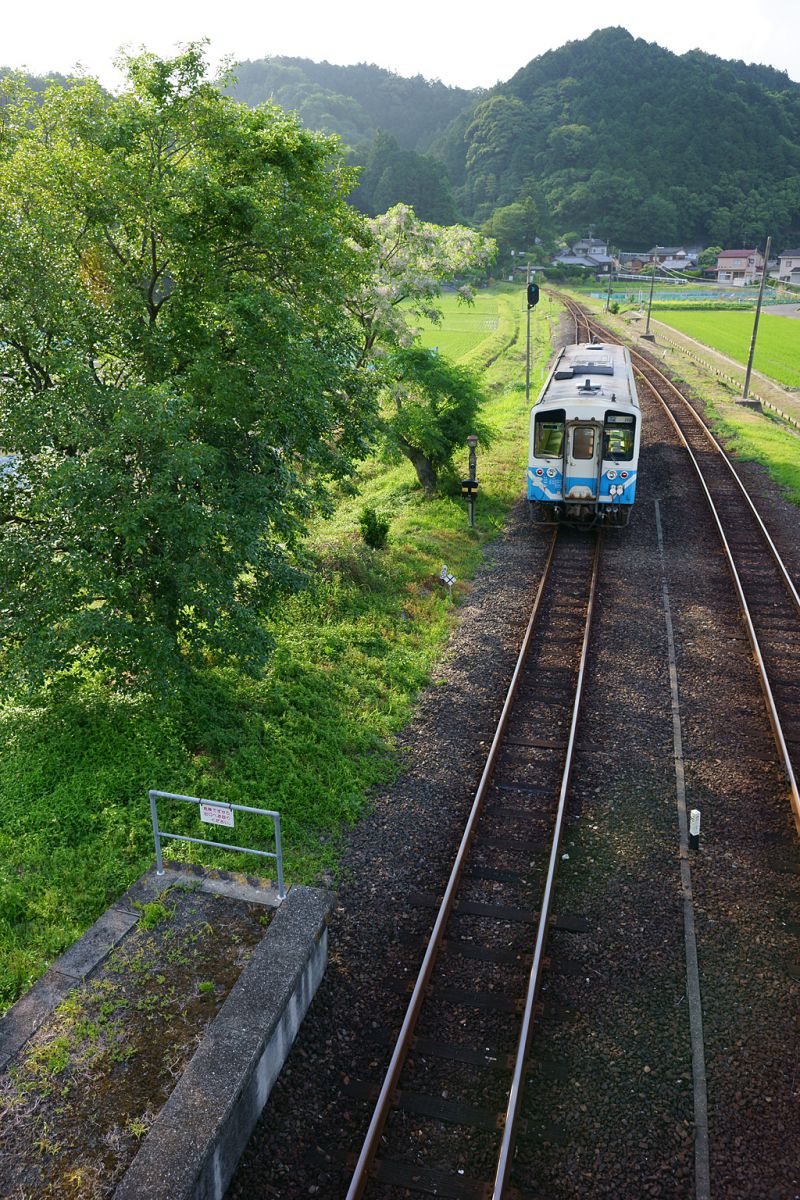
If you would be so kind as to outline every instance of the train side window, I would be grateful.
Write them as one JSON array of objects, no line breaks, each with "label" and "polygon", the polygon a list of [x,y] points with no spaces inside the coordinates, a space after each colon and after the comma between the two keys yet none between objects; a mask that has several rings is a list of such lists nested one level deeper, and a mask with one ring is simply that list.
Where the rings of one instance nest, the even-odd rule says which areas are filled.
[{"label": "train side window", "polygon": [[535,416],[534,456],[539,457],[547,457],[560,458],[563,453],[563,447],[565,412],[561,410],[554,410]]},{"label": "train side window", "polygon": [[[632,419],[628,418],[628,423],[622,424],[611,424],[607,416],[604,431],[603,458],[621,461],[630,461],[633,457],[634,447],[635,425]],[[612,418],[616,414],[610,414]]]},{"label": "train side window", "polygon": [[590,460],[594,457],[595,437],[595,431],[593,427],[589,426],[574,426],[572,436],[572,455],[574,459],[581,460]]}]

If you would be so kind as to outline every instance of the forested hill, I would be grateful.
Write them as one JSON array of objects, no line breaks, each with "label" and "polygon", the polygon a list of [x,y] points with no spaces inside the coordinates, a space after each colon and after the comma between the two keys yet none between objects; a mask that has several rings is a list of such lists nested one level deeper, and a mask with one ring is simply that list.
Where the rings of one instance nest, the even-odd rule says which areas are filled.
[{"label": "forested hill", "polygon": [[392,135],[402,150],[425,152],[433,138],[484,93],[451,87],[417,76],[406,78],[374,65],[363,63],[351,66],[338,66],[327,62],[317,63],[305,58],[269,57],[258,60],[241,62],[235,66],[236,83],[230,90],[231,94],[251,106],[269,100],[296,112],[307,127],[339,134],[347,145],[353,147],[372,141],[379,130]]},{"label": "forested hill", "polygon": [[488,227],[498,237],[511,228],[517,248],[532,248],[534,236],[593,230],[624,250],[690,242],[728,246],[762,244],[770,232],[776,251],[800,240],[800,85],[773,68],[722,59],[696,50],[680,56],[617,28],[606,28],[533,59],[507,82],[487,91],[454,88],[419,76],[405,78],[373,65],[338,66],[299,58],[269,58],[239,63],[231,93],[251,106],[269,99],[298,113],[306,127],[340,134],[350,161],[364,168],[352,202],[373,216],[399,202],[412,204],[421,218],[443,224],[461,220]]},{"label": "forested hill", "polygon": [[414,204],[421,216],[437,222],[460,218],[481,225],[497,209],[524,201],[536,214],[539,231],[584,231],[591,226],[620,246],[630,248],[691,241],[728,245],[761,243],[770,231],[779,247],[800,239],[800,85],[772,68],[728,61],[696,50],[679,56],[617,28],[607,28],[534,59],[507,82],[487,92],[471,92],[416,77],[407,79],[366,63],[346,68],[304,59],[274,58],[239,64],[234,94],[251,105],[268,98],[297,111],[307,126],[339,133],[365,171],[354,201],[367,212],[378,212],[401,200]]},{"label": "forested hill", "polygon": [[456,121],[433,149],[447,163],[461,208],[471,220],[484,221],[494,209],[532,195],[545,205],[559,229],[583,229],[591,223],[618,244],[640,247],[695,239],[724,244],[753,245],[771,231],[778,240],[800,232],[800,86],[775,69],[727,61],[695,50],[679,56],[617,28],[607,28],[535,59]]}]

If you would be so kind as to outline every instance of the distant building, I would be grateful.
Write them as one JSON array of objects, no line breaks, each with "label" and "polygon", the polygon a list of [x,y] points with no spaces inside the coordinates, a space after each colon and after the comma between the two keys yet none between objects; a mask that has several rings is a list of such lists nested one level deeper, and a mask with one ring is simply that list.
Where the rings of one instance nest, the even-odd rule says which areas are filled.
[{"label": "distant building", "polygon": [[592,270],[597,274],[608,274],[616,270],[616,260],[608,254],[608,245],[606,241],[589,237],[577,241],[552,260],[553,265],[574,266]]},{"label": "distant building", "polygon": [[736,286],[743,286],[757,282],[763,269],[764,262],[763,255],[756,249],[723,250],[717,257],[717,278],[720,283],[727,283]]},{"label": "distant building", "polygon": [[683,247],[666,247],[656,246],[647,252],[646,261],[650,263],[656,262],[667,271],[679,271],[696,268],[697,252]]},{"label": "distant building", "polygon": [[606,241],[589,237],[580,240],[574,243],[571,248],[572,253],[576,256],[587,256],[592,257],[599,256],[604,257],[608,256],[608,245]]},{"label": "distant building", "polygon": [[800,249],[786,250],[779,256],[777,273],[778,277],[781,282],[789,282],[795,284],[800,282]]},{"label": "distant building", "polygon": [[648,255],[644,252],[623,252],[619,254],[619,271],[630,274],[639,274],[648,261]]}]

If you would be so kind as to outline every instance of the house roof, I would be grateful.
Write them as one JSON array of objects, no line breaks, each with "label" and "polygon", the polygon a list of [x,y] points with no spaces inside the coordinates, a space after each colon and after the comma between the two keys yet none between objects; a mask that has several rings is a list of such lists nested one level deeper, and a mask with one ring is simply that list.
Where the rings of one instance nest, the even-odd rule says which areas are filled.
[{"label": "house roof", "polygon": [[737,249],[721,251],[718,255],[718,259],[725,258],[754,256],[760,253],[757,249],[752,248],[750,249]]},{"label": "house roof", "polygon": [[596,266],[596,261],[586,256],[578,256],[570,254],[563,254],[555,257],[553,261],[565,265],[569,265],[589,267]]},{"label": "house roof", "polygon": [[607,255],[591,254],[593,255],[579,255],[564,254],[558,256],[552,261],[567,265],[571,265],[589,267],[595,267],[613,262],[613,259]]},{"label": "house roof", "polygon": [[800,249],[786,249],[779,255],[779,259],[791,257],[791,258],[800,257]]}]

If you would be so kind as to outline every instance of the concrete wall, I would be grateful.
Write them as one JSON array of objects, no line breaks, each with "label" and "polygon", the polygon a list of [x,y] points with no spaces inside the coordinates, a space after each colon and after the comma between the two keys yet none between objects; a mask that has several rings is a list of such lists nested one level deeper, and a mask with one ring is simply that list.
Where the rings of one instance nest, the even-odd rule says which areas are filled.
[{"label": "concrete wall", "polygon": [[114,1200],[221,1200],[255,1124],[265,1104],[325,969],[327,954],[327,918],[332,898],[314,888],[293,887],[273,918],[269,928],[144,1141],[133,1162],[114,1193]]}]

